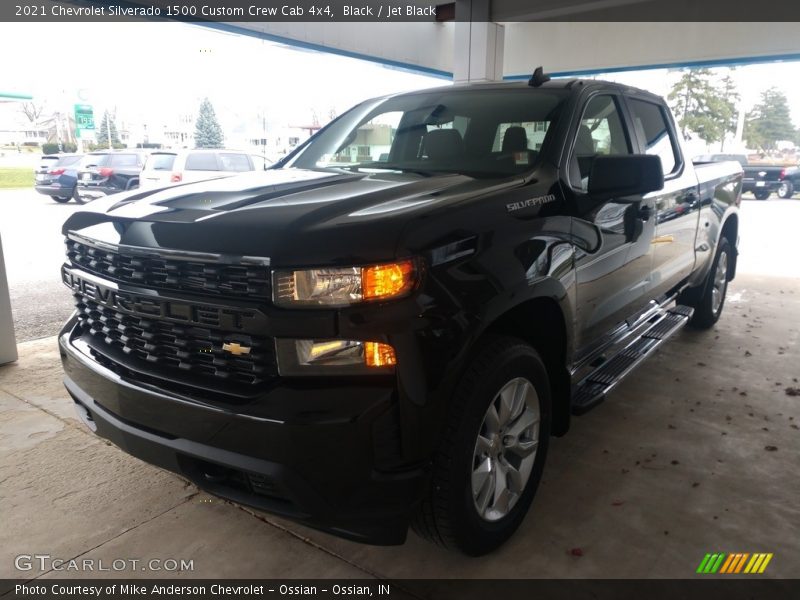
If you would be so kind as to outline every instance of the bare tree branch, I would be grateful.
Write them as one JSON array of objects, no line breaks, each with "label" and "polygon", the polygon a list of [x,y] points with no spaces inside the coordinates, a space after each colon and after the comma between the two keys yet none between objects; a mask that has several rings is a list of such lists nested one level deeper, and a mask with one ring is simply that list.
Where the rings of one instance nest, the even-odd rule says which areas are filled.
[{"label": "bare tree branch", "polygon": [[32,124],[37,124],[44,111],[44,104],[32,102],[23,102],[19,108]]}]

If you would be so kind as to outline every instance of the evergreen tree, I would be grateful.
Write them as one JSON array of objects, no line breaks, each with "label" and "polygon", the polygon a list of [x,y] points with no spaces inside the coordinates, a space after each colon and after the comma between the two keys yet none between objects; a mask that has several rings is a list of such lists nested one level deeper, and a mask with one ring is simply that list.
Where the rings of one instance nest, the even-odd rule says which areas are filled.
[{"label": "evergreen tree", "polygon": [[798,138],[798,134],[792,121],[787,98],[779,89],[772,87],[762,93],[760,102],[746,115],[744,137],[749,147],[770,151],[775,149],[778,141],[786,140],[791,141]]},{"label": "evergreen tree", "polygon": [[690,69],[685,72],[669,94],[668,99],[685,138],[692,132],[709,144],[724,140],[726,133],[736,130],[736,105],[738,98],[733,80],[729,75],[720,83],[709,69]]},{"label": "evergreen tree", "polygon": [[207,97],[201,103],[196,124],[195,135],[195,146],[198,148],[222,148],[224,138],[221,127],[217,119],[212,105]]},{"label": "evergreen tree", "polygon": [[110,127],[112,145],[121,144],[115,122],[114,116],[109,114],[108,110],[105,110],[100,125],[97,135],[97,148],[108,148],[109,128]]}]

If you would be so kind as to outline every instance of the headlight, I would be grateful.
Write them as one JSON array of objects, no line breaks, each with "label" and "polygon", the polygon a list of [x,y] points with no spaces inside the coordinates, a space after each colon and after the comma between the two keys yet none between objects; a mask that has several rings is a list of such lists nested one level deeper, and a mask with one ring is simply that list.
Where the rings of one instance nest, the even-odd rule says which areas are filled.
[{"label": "headlight", "polygon": [[363,302],[384,300],[402,297],[412,291],[417,281],[417,271],[413,259],[398,262],[359,267],[275,271],[273,283],[273,299],[276,306],[289,307],[340,307]]},{"label": "headlight", "polygon": [[392,372],[397,361],[394,349],[391,345],[381,342],[346,340],[279,339],[275,340],[279,371],[282,376],[385,374]]}]

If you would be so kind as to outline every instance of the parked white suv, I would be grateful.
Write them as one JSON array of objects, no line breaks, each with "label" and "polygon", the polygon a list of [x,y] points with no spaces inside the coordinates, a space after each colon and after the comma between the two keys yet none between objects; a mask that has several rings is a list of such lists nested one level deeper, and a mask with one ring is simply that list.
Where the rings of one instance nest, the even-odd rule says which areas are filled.
[{"label": "parked white suv", "polygon": [[242,151],[219,149],[194,149],[190,150],[155,151],[150,154],[141,173],[139,188],[149,188],[166,186],[174,183],[199,181],[213,178],[231,176],[241,172],[263,170],[268,164],[262,157],[254,156]]}]

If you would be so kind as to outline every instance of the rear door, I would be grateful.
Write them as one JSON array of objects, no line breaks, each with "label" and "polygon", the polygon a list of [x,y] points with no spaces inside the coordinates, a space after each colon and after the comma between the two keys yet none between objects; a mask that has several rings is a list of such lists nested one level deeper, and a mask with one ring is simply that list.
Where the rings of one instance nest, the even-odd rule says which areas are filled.
[{"label": "rear door", "polygon": [[631,117],[638,153],[660,156],[665,178],[664,188],[647,196],[650,202],[654,202],[656,214],[656,234],[653,240],[653,263],[651,283],[648,296],[654,299],[668,292],[692,272],[695,261],[695,242],[700,210],[700,199],[698,195],[697,180],[692,164],[683,158],[671,117],[662,103],[643,97],[626,96],[626,100]]},{"label": "rear door", "polygon": [[613,331],[624,325],[626,320],[642,310],[649,300],[647,294],[652,266],[652,240],[655,234],[655,218],[652,199],[637,196],[598,201],[588,195],[588,181],[594,159],[600,155],[624,155],[634,153],[634,144],[621,96],[614,92],[601,92],[593,95],[586,101],[581,111],[568,160],[568,194],[572,196],[575,217],[595,224],[601,231],[602,245],[598,253],[588,254],[578,251],[576,257],[577,300],[576,311],[577,355],[584,355],[603,343]]}]

